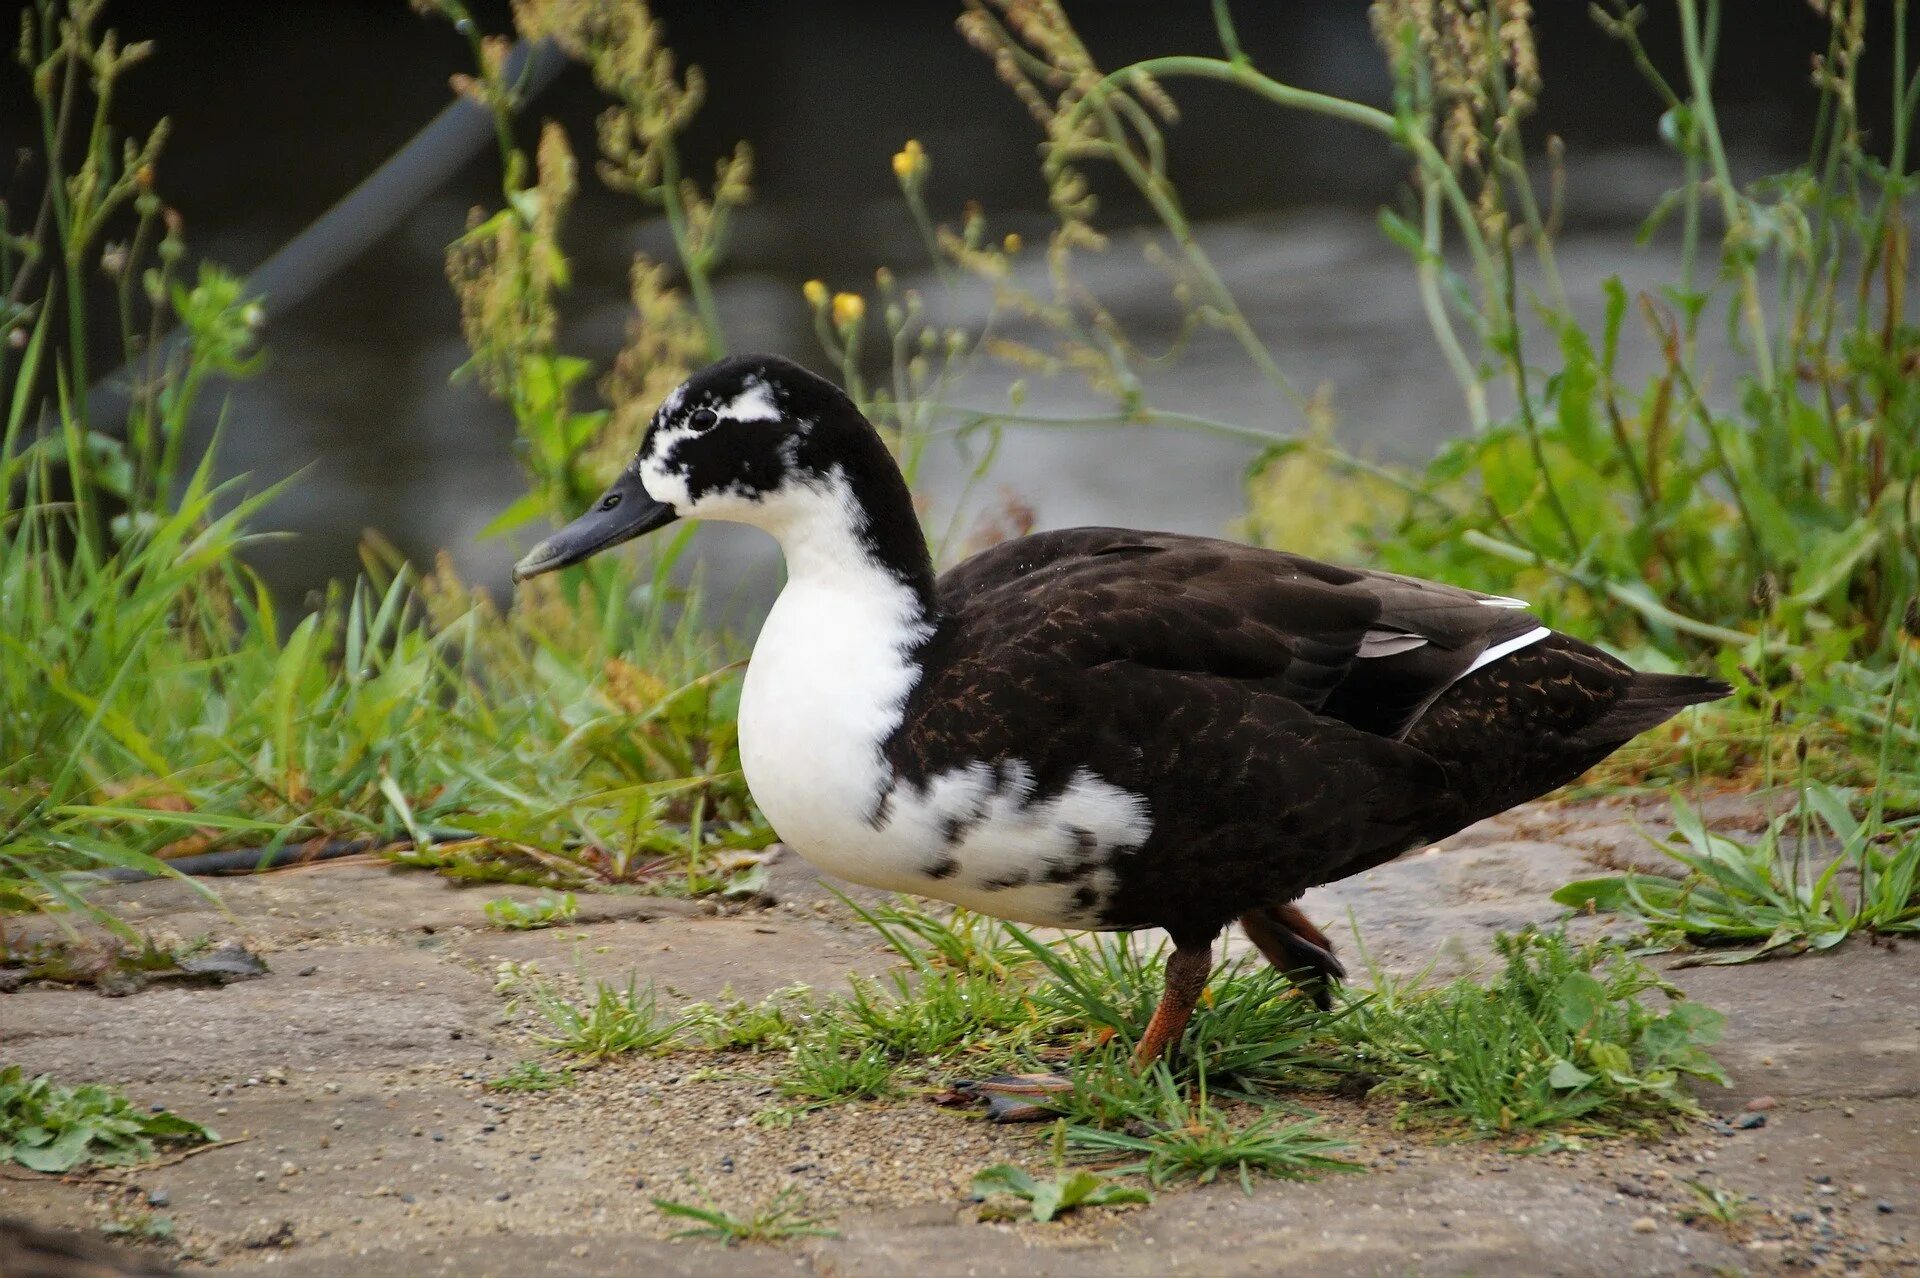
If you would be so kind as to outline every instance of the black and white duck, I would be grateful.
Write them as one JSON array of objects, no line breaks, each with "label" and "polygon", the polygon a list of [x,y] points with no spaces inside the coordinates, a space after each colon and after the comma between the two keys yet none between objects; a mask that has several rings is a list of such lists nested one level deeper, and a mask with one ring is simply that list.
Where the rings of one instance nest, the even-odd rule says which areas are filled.
[{"label": "black and white duck", "polygon": [[631,465],[590,511],[533,550],[514,568],[517,580],[558,569],[683,517],[753,524],[780,542],[789,575],[754,645],[739,708],[740,755],[750,791],[781,838],[821,870],[875,888],[915,893],[1021,923],[1092,930],[1165,929],[1173,942],[1162,999],[1135,1052],[1144,1065],[1181,1035],[1211,970],[1213,941],[1236,919],[1272,963],[1303,976],[1318,998],[1343,974],[1328,941],[1293,904],[1307,888],[1351,876],[1569,782],[1640,732],[1730,689],[1708,678],[1638,672],[1596,648],[1543,626],[1518,600],[1216,539],[1114,528],[1050,530],[1002,543],[937,576],[906,483],[878,433],[838,387],[781,358],[727,359],[695,375],[662,402]]}]

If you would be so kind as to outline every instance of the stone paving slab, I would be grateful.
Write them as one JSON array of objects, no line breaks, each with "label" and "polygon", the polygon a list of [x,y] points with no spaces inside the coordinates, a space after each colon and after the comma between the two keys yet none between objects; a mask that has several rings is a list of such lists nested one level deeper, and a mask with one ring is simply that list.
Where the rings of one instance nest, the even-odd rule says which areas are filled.
[{"label": "stone paving slab", "polygon": [[[3,1211],[80,1229],[165,1204],[191,1267],[239,1275],[830,1275],[934,1274],[1070,1278],[1318,1272],[1390,1275],[1920,1273],[1920,948],[1850,943],[1835,954],[1740,967],[1674,969],[1674,981],[1730,1016],[1721,1055],[1736,1082],[1702,1098],[1719,1115],[1768,1097],[1765,1126],[1523,1157],[1494,1142],[1447,1142],[1395,1129],[1391,1102],[1308,1098],[1368,1171],[1306,1184],[1271,1182],[1164,1191],[1151,1208],[1101,1212],[1051,1225],[980,1223],[965,1199],[971,1172],[996,1161],[1045,1162],[1035,1132],[993,1127],[911,1097],[766,1124],[772,1066],[684,1057],[626,1059],[582,1072],[573,1088],[536,1096],[495,1095],[481,1084],[537,1049],[491,987],[496,962],[534,960],[552,974],[655,981],[670,997],[759,996],[796,981],[831,989],[854,971],[885,972],[890,958],[800,866],[775,861],[772,908],[717,914],[701,903],[586,897],[576,925],[519,935],[487,928],[478,908],[491,894],[373,865],[344,865],[219,884],[231,914],[209,910],[177,884],[117,888],[161,926],[249,937],[273,968],[269,977],[217,989],[154,988],[117,1000],[82,991],[29,990],[0,998],[0,1052],[34,1072],[129,1083],[132,1096],[208,1121],[233,1143],[154,1168],[62,1179],[0,1169]],[[1529,808],[1307,899],[1351,959],[1348,914],[1382,968],[1444,976],[1484,963],[1492,930],[1557,917],[1549,892],[1622,852],[1630,810],[1613,804]],[[762,1248],[670,1241],[652,1196],[746,1207],[791,1184],[841,1235]],[[1733,1233],[1683,1224],[1694,1180],[1755,1198],[1752,1219]]]}]

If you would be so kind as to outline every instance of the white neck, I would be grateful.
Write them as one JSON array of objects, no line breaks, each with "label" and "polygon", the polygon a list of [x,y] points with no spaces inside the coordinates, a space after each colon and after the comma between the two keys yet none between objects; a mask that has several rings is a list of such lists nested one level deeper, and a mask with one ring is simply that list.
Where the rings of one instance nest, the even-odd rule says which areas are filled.
[{"label": "white neck", "polygon": [[810,858],[850,878],[872,883],[888,877],[882,867],[839,862],[851,843],[849,827],[873,812],[890,779],[881,746],[900,723],[905,702],[922,671],[910,658],[931,627],[916,591],[878,561],[864,534],[864,521],[842,479],[827,490],[768,504],[755,522],[779,539],[790,574],[759,635],[746,676],[739,715],[740,753],[750,789],[780,837]]}]

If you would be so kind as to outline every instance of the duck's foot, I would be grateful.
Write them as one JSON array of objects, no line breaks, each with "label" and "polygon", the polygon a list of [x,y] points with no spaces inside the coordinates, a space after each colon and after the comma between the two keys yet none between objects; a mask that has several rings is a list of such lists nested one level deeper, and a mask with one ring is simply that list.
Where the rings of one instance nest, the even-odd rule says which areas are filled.
[{"label": "duck's foot", "polygon": [[1322,1012],[1332,1010],[1332,987],[1346,979],[1346,969],[1333,952],[1331,940],[1293,903],[1285,903],[1254,910],[1240,918],[1242,928],[1264,956],[1278,969],[1288,974]]},{"label": "duck's foot", "polygon": [[1072,1080],[1059,1074],[999,1074],[983,1080],[957,1080],[952,1089],[963,1096],[987,1102],[987,1117],[995,1123],[1017,1123],[1045,1121],[1058,1116],[1058,1111],[1044,1103],[1044,1098],[1073,1090]]}]

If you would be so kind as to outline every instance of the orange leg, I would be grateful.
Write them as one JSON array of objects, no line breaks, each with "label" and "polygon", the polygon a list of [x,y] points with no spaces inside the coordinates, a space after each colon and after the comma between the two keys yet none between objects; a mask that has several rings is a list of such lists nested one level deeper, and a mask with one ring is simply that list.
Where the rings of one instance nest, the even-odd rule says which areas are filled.
[{"label": "orange leg", "polygon": [[1183,1033],[1204,990],[1212,967],[1212,948],[1210,943],[1197,947],[1176,947],[1166,962],[1165,989],[1153,1016],[1133,1055],[1135,1067],[1145,1069],[1159,1058],[1170,1043],[1177,1042]]},{"label": "orange leg", "polygon": [[[1149,1068],[1183,1033],[1204,990],[1213,965],[1211,942],[1197,947],[1176,947],[1167,960],[1164,992],[1132,1057],[1137,1069]],[[1057,1116],[1056,1111],[1044,1103],[1047,1094],[1072,1090],[1072,1080],[1059,1075],[1000,1075],[981,1081],[956,1083],[956,1091],[989,1100],[989,1117],[998,1122],[1039,1121]]]}]

